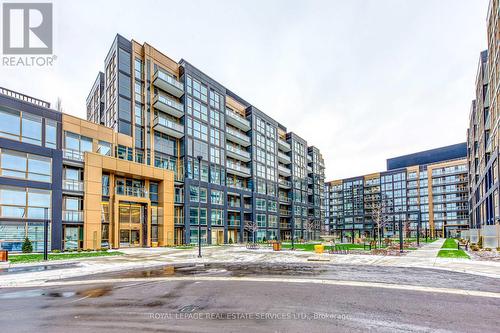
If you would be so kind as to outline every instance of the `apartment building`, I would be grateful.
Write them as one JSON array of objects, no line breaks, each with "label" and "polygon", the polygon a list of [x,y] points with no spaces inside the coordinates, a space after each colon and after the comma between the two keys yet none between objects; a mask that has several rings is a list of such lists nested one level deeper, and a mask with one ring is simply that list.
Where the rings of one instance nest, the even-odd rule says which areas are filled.
[{"label": "apartment building", "polygon": [[[258,229],[255,233],[258,240],[304,238],[319,230],[323,214],[324,163],[320,151],[278,122],[185,60],[175,61],[146,43],[142,44],[117,35],[105,59],[102,96],[87,100],[88,120],[101,123],[119,133],[131,137],[131,143],[117,149],[118,157],[142,164],[173,171],[175,176],[174,239],[176,244],[197,242],[199,223],[203,242],[214,244],[247,241],[253,234],[244,227],[254,223]],[[101,73],[88,96],[100,91]],[[104,101],[104,112],[98,115],[95,99]],[[313,231],[310,227],[311,223],[317,224]]]},{"label": "apartment building", "polygon": [[487,27],[488,49],[480,53],[480,56],[476,78],[476,98],[472,101],[467,132],[467,156],[469,172],[469,181],[470,231],[465,235],[473,242],[478,242],[482,236],[484,247],[500,247],[499,172],[498,156],[499,152],[499,137],[498,133],[500,104],[500,10],[499,0],[492,0],[489,6],[487,20]]},{"label": "apartment building", "polygon": [[466,143],[463,143],[388,159],[386,171],[332,181],[325,184],[326,223],[328,230],[342,238],[347,238],[367,236],[372,237],[377,234],[378,227],[377,220],[382,221],[381,235],[392,236],[398,234],[400,222],[405,233],[415,235],[419,226],[423,235],[436,236],[452,235],[468,228]]},{"label": "apartment building", "polygon": [[32,242],[34,251],[42,251],[44,246],[44,220],[54,221],[49,224],[49,245],[53,248],[60,248],[62,240],[62,225],[61,221],[62,207],[62,195],[61,184],[62,180],[61,121],[61,113],[50,109],[50,103],[2,88],[0,88],[0,248],[12,251],[20,251],[24,240],[27,236]]}]

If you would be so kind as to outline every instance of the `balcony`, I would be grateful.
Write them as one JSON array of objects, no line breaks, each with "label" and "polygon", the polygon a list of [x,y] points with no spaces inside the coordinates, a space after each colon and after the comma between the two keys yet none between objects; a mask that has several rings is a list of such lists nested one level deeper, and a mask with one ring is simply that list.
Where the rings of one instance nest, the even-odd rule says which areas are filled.
[{"label": "balcony", "polygon": [[313,173],[313,171],[312,167],[308,166],[307,169],[308,173]]},{"label": "balcony", "polygon": [[279,196],[279,202],[285,204],[291,204],[292,200],[291,198],[283,196]]},{"label": "balcony", "polygon": [[229,160],[227,160],[226,166],[228,167],[227,172],[230,173],[241,176],[242,177],[249,177],[251,176],[251,172],[250,168]]},{"label": "balcony", "polygon": [[280,229],[291,229],[291,223],[280,223]]},{"label": "balcony", "polygon": [[83,222],[84,220],[84,216],[83,211],[73,210],[63,210],[62,213],[62,219],[63,221],[72,222]]},{"label": "balcony", "polygon": [[280,138],[278,140],[278,146],[281,150],[285,152],[289,152],[291,149],[291,147],[289,143],[288,143],[284,140]]},{"label": "balcony", "polygon": [[283,217],[287,217],[291,216],[291,211],[289,210],[284,209],[280,209],[280,216]]},{"label": "balcony", "polygon": [[284,167],[286,166],[280,164],[279,166],[278,164],[278,173],[285,176],[291,176],[291,171],[288,167]]},{"label": "balcony", "polygon": [[184,114],[184,108],[182,104],[172,98],[162,94],[156,94],[154,98],[154,105],[153,103],[154,108],[161,111],[171,115],[177,118],[181,118]]},{"label": "balcony", "polygon": [[226,122],[232,125],[245,131],[247,131],[251,129],[250,123],[248,120],[238,113],[232,110],[228,109],[226,109]]},{"label": "balcony", "polygon": [[77,192],[83,192],[84,190],[84,186],[83,181],[66,179],[63,179],[62,185],[62,189],[66,191]]},{"label": "balcony", "polygon": [[84,153],[80,151],[71,149],[63,149],[63,159],[71,160],[74,161],[83,162],[84,160]]},{"label": "balcony", "polygon": [[228,227],[240,227],[240,225],[241,221],[238,219],[229,219],[227,223],[228,223]]},{"label": "balcony", "polygon": [[236,146],[230,144],[226,144],[226,152],[227,156],[237,159],[241,161],[248,162],[251,160],[250,155],[250,153],[241,149]]},{"label": "balcony", "polygon": [[291,162],[291,158],[287,155],[279,151],[278,152],[278,160],[283,163],[286,164],[290,164]]},{"label": "balcony", "polygon": [[171,136],[177,138],[182,138],[184,135],[184,126],[181,124],[175,122],[166,118],[159,116],[157,116],[154,120],[153,126],[155,130]]},{"label": "balcony", "polygon": [[226,130],[226,135],[229,140],[236,143],[246,147],[250,146],[251,142],[249,136],[243,133],[231,128],[227,127]]},{"label": "balcony", "polygon": [[290,181],[283,179],[280,178],[278,182],[279,187],[286,188],[291,188],[292,184]]},{"label": "balcony", "polygon": [[115,192],[117,195],[121,195],[128,196],[145,198],[147,195],[147,193],[144,188],[120,185],[115,187]]},{"label": "balcony", "polygon": [[155,86],[167,92],[176,97],[181,97],[184,93],[184,85],[176,79],[170,74],[162,70],[158,69],[154,74],[153,83]]}]

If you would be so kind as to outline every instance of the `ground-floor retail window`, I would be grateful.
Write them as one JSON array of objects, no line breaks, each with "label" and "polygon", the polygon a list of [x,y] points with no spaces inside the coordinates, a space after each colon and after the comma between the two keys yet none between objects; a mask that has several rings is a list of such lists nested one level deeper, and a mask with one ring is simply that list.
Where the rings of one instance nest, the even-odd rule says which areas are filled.
[{"label": "ground-floor retail window", "polygon": [[[22,251],[22,245],[26,237],[31,241],[33,248],[33,252],[43,252],[44,248],[44,222],[0,222],[0,248],[6,250],[14,252],[18,251]],[[51,225],[49,222],[48,227],[48,235],[49,237],[48,242],[49,250],[51,247]]]}]

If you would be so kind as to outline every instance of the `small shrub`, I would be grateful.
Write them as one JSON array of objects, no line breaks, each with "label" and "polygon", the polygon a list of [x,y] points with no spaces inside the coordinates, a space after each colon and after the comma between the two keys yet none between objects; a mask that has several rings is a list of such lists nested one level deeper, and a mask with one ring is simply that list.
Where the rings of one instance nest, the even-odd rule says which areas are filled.
[{"label": "small shrub", "polygon": [[33,251],[33,247],[31,242],[28,237],[26,237],[22,245],[22,252],[25,253],[32,253]]},{"label": "small shrub", "polygon": [[480,236],[477,244],[478,247],[481,248],[483,247],[483,236]]},{"label": "small shrub", "polygon": [[82,250],[83,249],[79,248],[76,250],[78,253],[82,252]]},{"label": "small shrub", "polygon": [[101,248],[100,251],[103,252],[107,252],[108,250],[108,248]]},{"label": "small shrub", "polygon": [[94,249],[90,249],[90,248],[85,251],[87,252],[92,252],[93,250]]},{"label": "small shrub", "polygon": [[476,245],[471,245],[470,249],[473,251],[478,251],[479,249],[480,248]]},{"label": "small shrub", "polygon": [[57,254],[61,253],[61,251],[57,249],[53,250],[52,249],[52,253]]},{"label": "small shrub", "polygon": [[266,237],[264,236],[262,240],[263,243],[267,242],[266,241]]},{"label": "small shrub", "polygon": [[230,237],[228,241],[228,244],[233,244],[233,241],[231,237]]},{"label": "small shrub", "polygon": [[485,248],[482,250],[487,251],[492,251],[492,249],[490,248]]},{"label": "small shrub", "polygon": [[496,251],[500,252],[500,247],[498,247],[497,246]]}]

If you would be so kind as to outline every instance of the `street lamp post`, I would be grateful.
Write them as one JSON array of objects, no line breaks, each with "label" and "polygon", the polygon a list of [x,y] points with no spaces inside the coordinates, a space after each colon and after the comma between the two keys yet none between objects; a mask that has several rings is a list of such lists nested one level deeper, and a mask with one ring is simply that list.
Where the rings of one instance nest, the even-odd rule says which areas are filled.
[{"label": "street lamp post", "polygon": [[44,261],[47,261],[48,259],[48,208],[44,208]]},{"label": "street lamp post", "polygon": [[401,218],[400,217],[398,222],[399,230],[399,237],[400,249],[400,253],[404,252],[403,251],[403,234],[402,227],[403,229],[402,222]]},{"label": "street lamp post", "polygon": [[201,164],[203,157],[200,155],[197,156],[198,164],[198,172],[199,170],[198,179],[198,258],[202,258],[201,249],[201,216],[200,212],[201,208],[200,198],[201,190],[200,192],[201,186]]},{"label": "street lamp post", "polygon": [[421,223],[421,215],[420,211],[417,211],[417,247],[421,246],[420,245],[420,239]]}]

